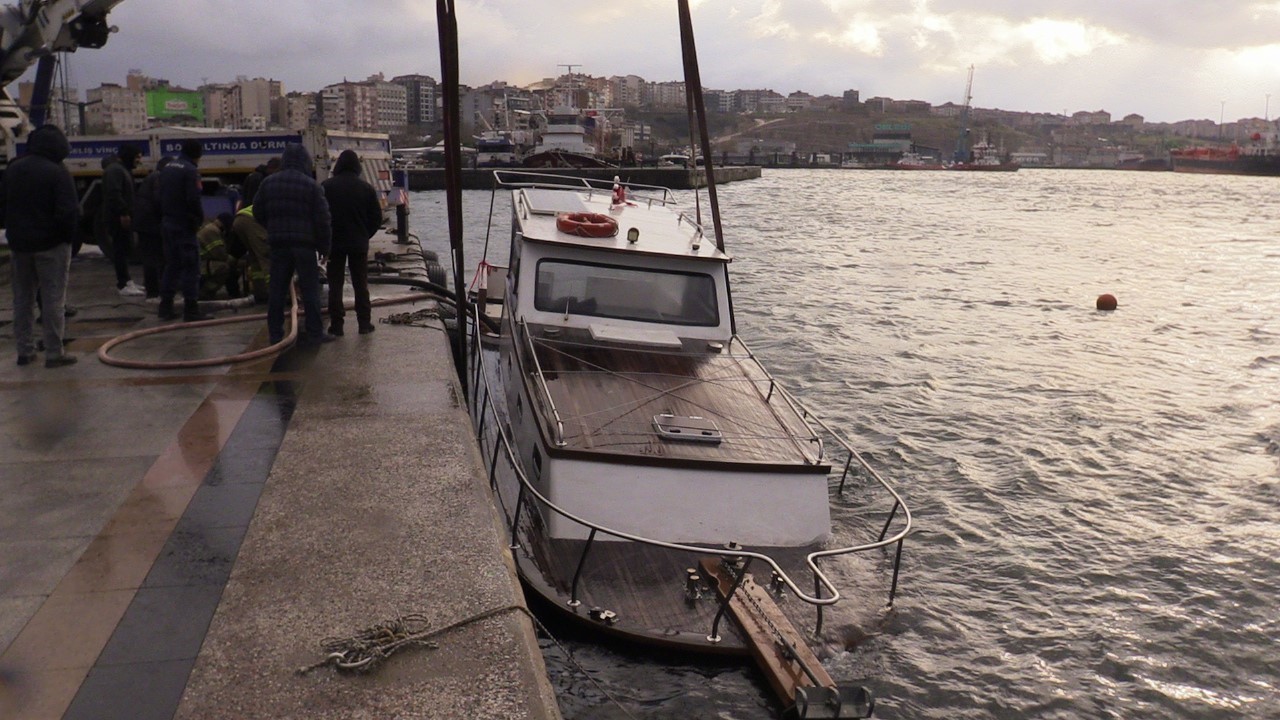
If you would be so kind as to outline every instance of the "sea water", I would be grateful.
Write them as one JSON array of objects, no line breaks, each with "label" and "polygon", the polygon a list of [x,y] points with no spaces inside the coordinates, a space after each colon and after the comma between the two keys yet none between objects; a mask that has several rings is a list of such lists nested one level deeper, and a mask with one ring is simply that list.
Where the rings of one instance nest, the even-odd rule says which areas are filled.
[{"label": "sea water", "polygon": [[[1025,169],[1015,173],[777,170],[718,189],[739,332],[773,372],[859,446],[913,508],[916,531],[906,545],[894,608],[851,614],[841,636],[824,639],[820,651],[833,678],[874,691],[878,718],[1280,718],[1280,484],[1277,480],[1280,445],[1280,179],[1135,172]],[[710,662],[603,645],[567,631],[542,645],[566,718],[645,717],[770,718],[779,709],[750,664]],[[443,193],[415,193],[410,227],[449,269]],[[467,279],[484,244],[490,192],[467,192],[464,199]],[[506,259],[508,201],[500,195],[489,258]],[[1115,312],[1097,311],[1094,301],[1105,292],[1119,300]]]}]

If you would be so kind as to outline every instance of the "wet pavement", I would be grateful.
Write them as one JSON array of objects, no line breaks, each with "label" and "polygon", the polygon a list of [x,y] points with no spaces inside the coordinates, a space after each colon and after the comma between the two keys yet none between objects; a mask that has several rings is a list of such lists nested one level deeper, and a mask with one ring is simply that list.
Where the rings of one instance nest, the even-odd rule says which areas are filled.
[{"label": "wet pavement", "polygon": [[[443,329],[377,322],[393,314],[430,307],[432,300],[374,308],[376,332],[349,335],[314,350],[295,349],[252,362],[192,369],[126,369],[101,363],[96,350],[117,335],[158,324],[154,304],[116,294],[110,263],[88,247],[72,264],[68,303],[79,310],[68,322],[68,352],[80,360],[68,368],[16,367],[8,266],[0,268],[0,657],[0,718],[130,718],[474,717],[555,718],[558,712],[490,499]],[[436,647],[408,647],[366,674],[340,673],[325,665],[303,675],[298,669],[323,661],[322,640],[353,635],[377,624],[413,612],[431,629],[460,626],[431,639]],[[111,354],[137,360],[182,360],[243,352],[266,346],[265,322],[260,319],[149,336],[120,346]],[[371,250],[398,254],[387,268],[402,277],[427,277],[417,249],[379,236]],[[375,297],[403,296],[411,288],[374,284]],[[217,312],[218,318],[261,313],[260,307]]]}]

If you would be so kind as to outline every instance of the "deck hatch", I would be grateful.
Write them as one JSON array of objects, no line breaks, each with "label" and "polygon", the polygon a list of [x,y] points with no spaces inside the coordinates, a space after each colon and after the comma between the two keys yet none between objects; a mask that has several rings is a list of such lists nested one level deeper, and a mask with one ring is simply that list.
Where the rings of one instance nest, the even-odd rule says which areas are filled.
[{"label": "deck hatch", "polygon": [[578,212],[586,212],[590,210],[577,193],[567,193],[562,190],[554,190],[538,188],[526,188],[524,192],[530,209],[533,214],[544,215],[553,215],[563,212],[571,213]]},{"label": "deck hatch", "polygon": [[714,421],[698,416],[677,416],[672,414],[664,413],[654,416],[654,426],[661,437],[668,440],[698,442],[719,444],[724,437]]}]

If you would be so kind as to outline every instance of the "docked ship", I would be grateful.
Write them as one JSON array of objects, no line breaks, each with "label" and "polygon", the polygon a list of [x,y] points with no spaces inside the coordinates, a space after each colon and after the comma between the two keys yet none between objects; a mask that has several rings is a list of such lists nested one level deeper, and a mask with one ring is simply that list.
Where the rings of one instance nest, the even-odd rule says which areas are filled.
[{"label": "docked ship", "polygon": [[1268,138],[1255,132],[1249,144],[1244,146],[1234,143],[1228,146],[1204,146],[1170,150],[1170,158],[1173,171],[1188,173],[1280,176],[1280,151],[1274,137]]},{"label": "docked ship", "polygon": [[585,118],[580,110],[570,107],[558,107],[546,114],[546,124],[537,143],[530,154],[523,159],[523,166],[530,168],[569,168],[612,167],[599,157],[597,148],[588,139],[590,129],[586,126],[595,119]]}]

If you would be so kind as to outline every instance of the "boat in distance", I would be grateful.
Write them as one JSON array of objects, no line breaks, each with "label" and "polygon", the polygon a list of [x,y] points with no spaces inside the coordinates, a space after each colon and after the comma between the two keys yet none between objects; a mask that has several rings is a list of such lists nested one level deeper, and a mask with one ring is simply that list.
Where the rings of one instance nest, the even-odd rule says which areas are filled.
[{"label": "boat in distance", "polygon": [[1173,172],[1211,174],[1224,174],[1266,176],[1280,176],[1280,149],[1273,138],[1265,138],[1260,134],[1255,134],[1248,145],[1233,144],[1223,147],[1206,146],[1175,149],[1168,153]]},{"label": "boat in distance", "polygon": [[[862,571],[883,583],[859,576],[858,589],[878,588],[893,603],[903,542],[911,528],[911,514],[898,494],[856,450],[770,374],[736,331],[728,273],[730,258],[665,188],[498,169],[494,192],[510,193],[511,212],[505,260],[477,269],[468,352],[472,415],[520,578],[553,609],[610,637],[718,655],[751,653],[750,630],[723,618],[732,599],[757,604],[767,596],[808,640],[822,635],[824,611],[844,597],[832,578]],[[490,232],[501,238],[506,220],[490,217]]]}]

